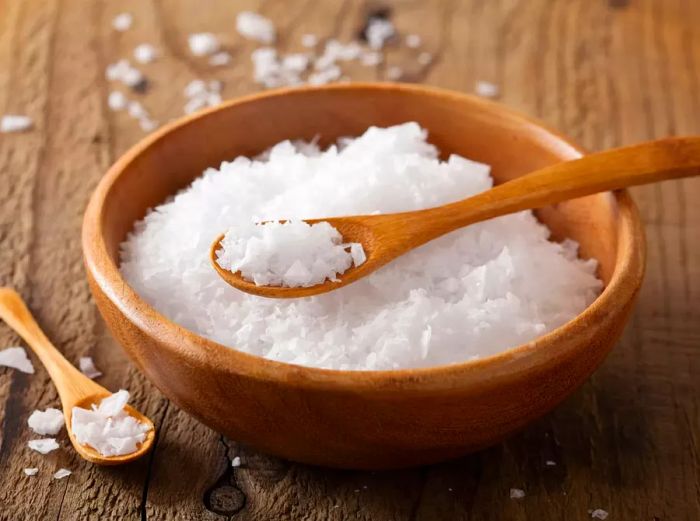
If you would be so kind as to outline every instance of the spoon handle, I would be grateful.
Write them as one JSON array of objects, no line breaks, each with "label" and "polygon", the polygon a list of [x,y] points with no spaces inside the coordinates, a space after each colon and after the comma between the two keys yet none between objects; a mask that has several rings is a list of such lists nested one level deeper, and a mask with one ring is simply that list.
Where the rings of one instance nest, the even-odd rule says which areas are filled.
[{"label": "spoon handle", "polygon": [[591,194],[672,179],[700,175],[700,137],[679,137],[659,140],[588,155],[576,160],[559,163],[505,183],[470,198],[437,208],[412,213],[410,218],[417,234],[433,235],[425,238],[424,242],[466,225],[519,211],[538,208]]},{"label": "spoon handle", "polygon": [[65,405],[65,398],[72,398],[76,395],[76,391],[83,393],[87,391],[93,392],[102,390],[101,386],[94,383],[67,361],[45,335],[33,317],[19,294],[11,288],[0,287],[0,318],[26,341],[47,370]]}]

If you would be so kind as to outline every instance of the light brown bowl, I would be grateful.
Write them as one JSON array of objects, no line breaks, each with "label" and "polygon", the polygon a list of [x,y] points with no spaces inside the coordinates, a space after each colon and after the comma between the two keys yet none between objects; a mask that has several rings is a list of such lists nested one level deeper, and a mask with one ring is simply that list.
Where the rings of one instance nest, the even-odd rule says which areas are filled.
[{"label": "light brown bowl", "polygon": [[494,177],[499,183],[560,160],[578,157],[583,151],[565,138],[535,122],[491,102],[435,88],[389,84],[354,84],[275,91],[230,101],[214,109],[179,120],[146,138],[120,158],[98,185],[85,214],[82,241],[89,280],[95,300],[111,331],[143,373],[172,401],[214,429],[265,452],[301,462],[347,468],[393,468],[429,463],[461,455],[495,443],[552,409],[589,377],[619,338],[642,280],[645,260],[644,234],[637,211],[627,192],[605,193],[565,203],[537,213],[559,239],[570,236],[581,244],[582,256],[597,258],[606,287],[600,297],[577,318],[537,340],[476,361],[425,369],[365,372],[314,369],[267,360],[230,349],[184,329],[155,311],[125,282],[118,269],[118,248],[133,225],[151,208],[198,177],[204,169],[241,154],[253,155],[284,139],[320,137],[324,145],[341,136],[359,135],[370,125],[386,126],[414,120],[429,130],[429,139],[446,155],[453,152],[492,165]]}]

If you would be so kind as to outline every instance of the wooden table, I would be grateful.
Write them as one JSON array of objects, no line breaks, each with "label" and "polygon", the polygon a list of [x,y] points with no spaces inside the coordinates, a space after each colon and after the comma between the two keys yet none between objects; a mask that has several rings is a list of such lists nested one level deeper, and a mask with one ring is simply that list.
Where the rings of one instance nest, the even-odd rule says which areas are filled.
[{"label": "wooden table", "polygon": [[[151,81],[143,103],[161,123],[182,113],[184,84],[197,77],[224,80],[226,98],[254,91],[248,55],[253,46],[242,42],[233,29],[236,12],[243,7],[258,9],[278,23],[282,47],[295,48],[304,32],[347,39],[356,33],[373,2],[313,0],[198,1],[7,0],[0,2],[0,112],[29,114],[36,124],[32,132],[0,136],[0,283],[21,290],[47,333],[71,360],[90,353],[106,374],[100,381],[111,389],[128,388],[135,394],[135,404],[158,422],[158,445],[150,458],[126,468],[97,468],[78,459],[62,434],[63,449],[43,457],[26,449],[31,436],[25,420],[33,409],[58,405],[57,395],[43,368],[32,376],[0,368],[0,520],[51,519],[420,520],[589,519],[589,508],[609,510],[609,520],[699,520],[700,512],[700,179],[675,182],[633,190],[649,234],[648,274],[634,316],[623,339],[595,376],[561,407],[504,444],[458,460],[408,471],[377,473],[324,470],[278,460],[249,450],[199,424],[166,400],[135,371],[106,330],[91,300],[81,263],[80,218],[91,190],[113,160],[144,134],[127,114],[108,111],[105,101],[110,88],[104,76],[106,65],[130,54],[137,43],[152,42],[164,53],[159,61],[143,67]],[[700,134],[700,2],[691,0],[395,0],[392,18],[401,31],[418,33],[436,60],[423,69],[404,51],[390,53],[389,63],[404,66],[405,78],[470,92],[478,79],[496,82],[501,88],[501,101],[558,127],[593,150],[674,134]],[[215,69],[189,55],[186,35],[200,31],[220,32],[233,51],[236,65]],[[120,35],[112,30],[111,19],[122,9],[134,13],[134,28]],[[0,347],[18,343],[18,338],[0,323]],[[382,78],[381,72],[358,67],[354,79]],[[57,482],[49,478],[60,466],[74,470],[71,477]],[[509,488],[525,489],[525,499],[509,500]],[[38,465],[40,474],[28,479],[21,469]],[[235,455],[243,459],[240,469],[230,466]]]}]

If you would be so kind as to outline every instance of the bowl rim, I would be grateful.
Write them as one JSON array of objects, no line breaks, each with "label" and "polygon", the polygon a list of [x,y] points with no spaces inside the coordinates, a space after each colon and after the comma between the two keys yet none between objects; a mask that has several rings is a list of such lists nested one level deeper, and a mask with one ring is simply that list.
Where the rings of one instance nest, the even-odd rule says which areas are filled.
[{"label": "bowl rim", "polygon": [[[149,337],[154,338],[175,357],[184,358],[197,365],[205,364],[210,370],[238,375],[257,380],[283,382],[287,385],[323,390],[336,389],[351,391],[366,389],[393,391],[438,391],[466,385],[494,389],[500,380],[535,371],[558,360],[568,358],[593,341],[596,323],[609,323],[631,304],[641,285],[646,263],[646,242],[642,223],[636,206],[626,189],[598,195],[611,198],[618,215],[618,258],[610,281],[594,302],[571,320],[534,340],[482,358],[428,367],[382,370],[342,370],[303,366],[269,359],[232,348],[195,333],[164,316],[144,300],[123,278],[117,265],[110,257],[102,234],[105,200],[120,175],[134,159],[174,130],[219,111],[260,100],[303,93],[354,90],[376,90],[402,92],[456,100],[478,106],[525,127],[559,154],[574,159],[585,154],[585,150],[570,139],[537,119],[527,116],[498,103],[471,95],[433,86],[384,82],[356,82],[358,83],[280,88],[234,98],[219,105],[173,121],[138,142],[117,159],[101,179],[91,196],[83,218],[82,243],[85,268],[93,283],[127,320]],[[565,342],[573,334],[589,341]]]}]

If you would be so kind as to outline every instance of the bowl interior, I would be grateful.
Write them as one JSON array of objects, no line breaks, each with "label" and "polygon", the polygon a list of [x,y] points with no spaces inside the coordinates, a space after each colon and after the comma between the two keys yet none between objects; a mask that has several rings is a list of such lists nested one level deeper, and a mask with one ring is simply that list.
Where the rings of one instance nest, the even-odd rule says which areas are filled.
[{"label": "bowl interior", "polygon": [[[254,96],[193,117],[165,128],[126,154],[112,169],[120,174],[115,177],[105,197],[100,226],[108,253],[117,266],[119,246],[136,221],[142,218],[148,209],[161,203],[201,174],[203,170],[240,155],[254,155],[285,139],[318,139],[323,146],[331,143],[339,137],[359,135],[372,125],[383,127],[415,120],[429,131],[429,140],[439,148],[445,156],[454,153],[491,165],[496,182],[501,183],[552,163],[581,155],[578,149],[561,137],[524,118],[490,102],[437,90],[391,86],[353,85],[334,88],[293,90],[272,95]],[[615,267],[617,246],[616,201],[610,194],[599,194],[539,210],[537,215],[550,229],[556,241],[567,237],[579,241],[582,257],[595,257],[599,262],[599,274],[605,283],[609,282]]]}]

